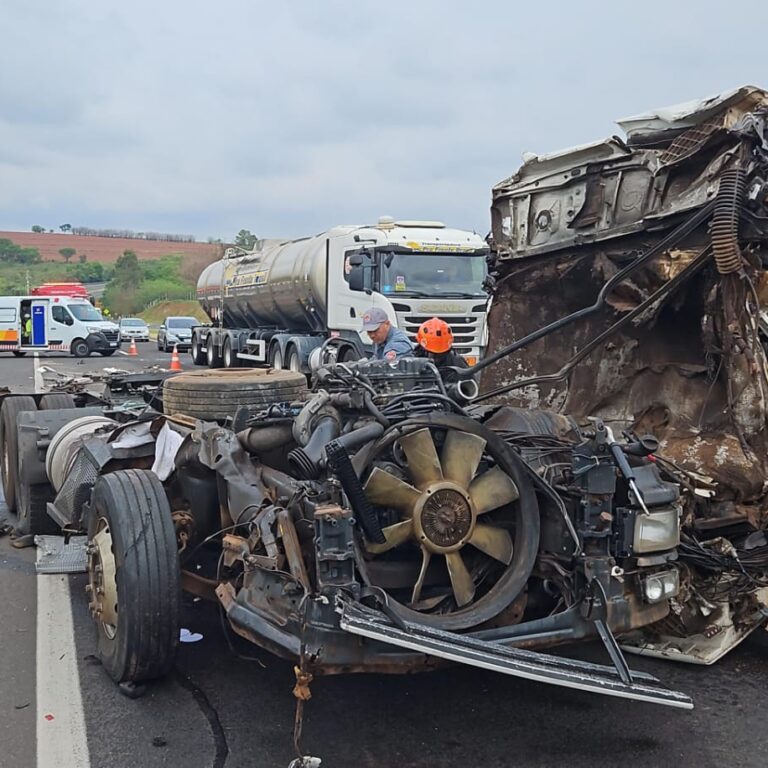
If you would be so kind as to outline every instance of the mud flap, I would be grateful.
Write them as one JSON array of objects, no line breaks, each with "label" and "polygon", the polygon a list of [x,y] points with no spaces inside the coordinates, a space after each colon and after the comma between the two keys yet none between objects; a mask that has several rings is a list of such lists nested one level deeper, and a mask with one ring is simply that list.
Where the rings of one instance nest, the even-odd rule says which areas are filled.
[{"label": "mud flap", "polygon": [[383,614],[358,604],[345,601],[339,605],[341,629],[350,633],[444,659],[535,681],[607,695],[684,709],[693,709],[693,702],[686,694],[664,688],[654,676],[633,671],[630,682],[624,682],[615,668],[502,645],[409,622],[401,622],[397,627]]}]

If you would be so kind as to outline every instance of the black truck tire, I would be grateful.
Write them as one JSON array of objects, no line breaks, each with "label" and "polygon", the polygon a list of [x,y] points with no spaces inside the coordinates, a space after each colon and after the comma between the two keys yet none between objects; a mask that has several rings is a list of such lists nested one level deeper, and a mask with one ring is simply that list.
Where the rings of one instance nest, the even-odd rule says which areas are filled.
[{"label": "black truck tire", "polygon": [[9,511],[13,513],[16,509],[16,491],[18,487],[18,448],[16,427],[18,414],[23,411],[33,411],[38,409],[34,400],[31,396],[5,397],[0,410],[0,452],[2,456],[0,463],[0,473],[2,477],[3,492]]},{"label": "black truck tire", "polygon": [[83,339],[76,339],[71,343],[70,350],[73,355],[78,358],[84,358],[90,356],[91,352],[91,349],[87,342]]},{"label": "black truck tire", "polygon": [[244,406],[251,410],[259,410],[273,403],[303,400],[307,390],[306,378],[303,374],[269,369],[238,368],[229,370],[186,372],[167,379],[163,384],[163,407],[166,414],[180,413],[201,419],[218,420],[234,415],[238,407]]},{"label": "black truck tire", "polygon": [[202,351],[199,334],[195,332],[193,335],[190,348],[190,354],[194,365],[199,366],[206,365],[207,363],[206,353]]},{"label": "black truck tire", "polygon": [[75,408],[76,404],[72,395],[67,393],[53,393],[42,396],[39,405],[39,410],[47,410],[70,409]]},{"label": "black truck tire", "polygon": [[239,367],[240,362],[232,348],[232,343],[230,338],[227,338],[224,343],[223,354],[222,356],[223,360],[223,367],[230,369]]},{"label": "black truck tire", "polygon": [[[97,630],[98,646],[97,655],[108,674],[117,683],[129,682],[136,683],[161,677],[172,669],[179,641],[181,604],[180,573],[177,542],[169,504],[161,481],[151,471],[127,469],[100,476],[94,487],[88,527],[89,557],[88,564],[92,613],[109,594],[116,595],[116,625],[99,620],[105,613],[94,615]],[[110,546],[100,546],[94,537],[105,529]],[[110,550],[114,559],[114,569],[105,568]],[[103,575],[114,572],[114,580]],[[100,595],[97,586],[104,590]]]}]

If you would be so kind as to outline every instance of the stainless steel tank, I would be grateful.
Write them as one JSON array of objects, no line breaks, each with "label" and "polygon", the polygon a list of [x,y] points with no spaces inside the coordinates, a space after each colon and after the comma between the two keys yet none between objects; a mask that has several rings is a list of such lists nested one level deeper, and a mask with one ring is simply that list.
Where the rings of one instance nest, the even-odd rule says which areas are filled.
[{"label": "stainless steel tank", "polygon": [[315,330],[324,328],[326,308],[326,235],[319,235],[315,237],[292,241],[261,241],[260,249],[239,257],[223,259],[208,266],[198,278],[197,295],[203,309],[213,322],[219,323],[219,313],[223,312],[223,326],[228,327],[245,327],[268,326],[293,330]]}]

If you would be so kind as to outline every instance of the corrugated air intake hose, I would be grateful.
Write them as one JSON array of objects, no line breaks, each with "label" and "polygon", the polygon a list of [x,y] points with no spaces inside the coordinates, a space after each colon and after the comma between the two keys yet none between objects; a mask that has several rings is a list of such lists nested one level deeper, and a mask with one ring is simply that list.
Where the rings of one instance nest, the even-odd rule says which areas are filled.
[{"label": "corrugated air intake hose", "polygon": [[723,172],[721,179],[711,226],[711,238],[714,256],[718,272],[723,276],[742,269],[742,258],[738,238],[740,217],[744,199],[746,182],[744,170],[738,168],[732,168]]}]

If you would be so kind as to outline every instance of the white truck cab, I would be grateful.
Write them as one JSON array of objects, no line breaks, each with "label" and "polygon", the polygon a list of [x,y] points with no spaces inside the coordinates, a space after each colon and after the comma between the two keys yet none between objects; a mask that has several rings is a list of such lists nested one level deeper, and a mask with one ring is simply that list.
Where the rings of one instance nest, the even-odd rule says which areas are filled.
[{"label": "white truck cab", "polygon": [[60,351],[69,352],[77,357],[88,357],[93,351],[107,357],[113,354],[120,348],[120,335],[118,326],[112,322],[104,320],[100,312],[86,299],[63,296],[0,296],[0,351],[8,351],[20,357],[30,351]]}]

